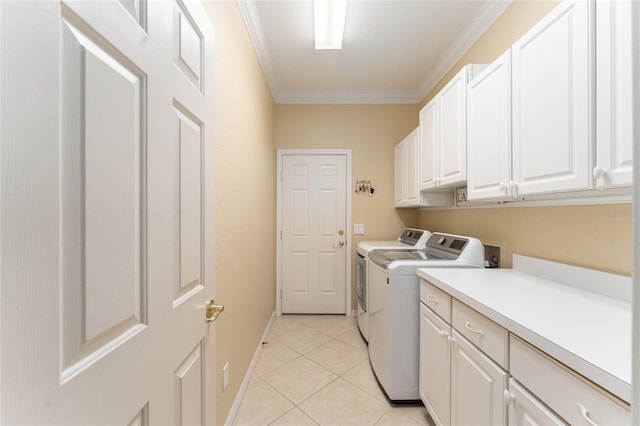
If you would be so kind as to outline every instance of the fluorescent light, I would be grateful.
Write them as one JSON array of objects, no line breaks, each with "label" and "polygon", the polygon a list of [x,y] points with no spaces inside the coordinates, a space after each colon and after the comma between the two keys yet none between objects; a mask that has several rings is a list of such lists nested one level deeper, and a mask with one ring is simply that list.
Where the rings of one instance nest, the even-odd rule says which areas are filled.
[{"label": "fluorescent light", "polygon": [[315,49],[342,49],[342,44],[347,4],[347,0],[314,0],[314,21]]}]

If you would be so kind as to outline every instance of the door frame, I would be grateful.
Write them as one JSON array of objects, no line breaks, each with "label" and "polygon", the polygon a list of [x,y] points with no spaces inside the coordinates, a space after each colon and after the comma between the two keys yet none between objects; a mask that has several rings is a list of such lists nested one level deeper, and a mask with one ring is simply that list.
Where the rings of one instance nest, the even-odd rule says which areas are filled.
[{"label": "door frame", "polygon": [[326,155],[344,156],[346,160],[346,177],[345,181],[346,213],[345,240],[347,249],[345,255],[345,316],[352,316],[351,299],[352,290],[351,275],[351,262],[352,252],[351,247],[352,241],[351,225],[352,203],[351,191],[352,169],[352,153],[351,149],[277,149],[277,173],[276,177],[277,185],[277,214],[276,237],[277,246],[276,255],[276,316],[282,316],[282,216],[282,169],[283,157],[287,155],[299,155],[303,156]]}]

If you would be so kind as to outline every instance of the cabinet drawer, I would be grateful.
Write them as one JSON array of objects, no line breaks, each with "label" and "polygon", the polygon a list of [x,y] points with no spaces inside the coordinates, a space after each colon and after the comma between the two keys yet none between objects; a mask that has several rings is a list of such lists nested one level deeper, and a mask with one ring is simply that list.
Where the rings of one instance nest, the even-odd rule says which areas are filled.
[{"label": "cabinet drawer", "polygon": [[420,294],[420,301],[430,308],[443,319],[448,323],[451,323],[451,296],[446,293],[427,281],[421,279]]},{"label": "cabinet drawer", "polygon": [[480,349],[502,367],[508,370],[507,365],[507,355],[508,333],[504,328],[460,302],[454,299],[452,305],[452,325],[457,331]]},{"label": "cabinet drawer", "polygon": [[589,382],[584,378],[526,343],[515,336],[511,336],[510,343],[510,363],[512,376],[539,398],[544,403],[570,424],[590,424],[586,418],[599,425],[631,425],[631,413],[624,403],[604,390]]},{"label": "cabinet drawer", "polygon": [[509,414],[507,422],[511,425],[545,425],[566,426],[565,422],[552,412],[525,389],[515,380],[512,377],[509,381],[509,390],[507,394],[510,400],[507,401]]}]

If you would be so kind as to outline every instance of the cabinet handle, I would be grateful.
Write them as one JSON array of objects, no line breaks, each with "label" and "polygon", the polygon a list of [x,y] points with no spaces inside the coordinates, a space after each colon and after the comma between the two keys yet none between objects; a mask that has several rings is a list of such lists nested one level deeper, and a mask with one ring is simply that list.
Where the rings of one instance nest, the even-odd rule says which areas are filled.
[{"label": "cabinet handle", "polygon": [[580,403],[576,403],[578,409],[583,418],[587,421],[589,425],[594,426],[598,426],[590,417],[588,410],[581,404]]},{"label": "cabinet handle", "polygon": [[500,192],[504,194],[508,193],[507,192],[508,187],[507,186],[505,183],[501,182],[499,188]]},{"label": "cabinet handle", "polygon": [[515,400],[515,395],[511,392],[509,390],[505,389],[503,395],[506,405],[508,405],[512,404]]},{"label": "cabinet handle", "polygon": [[480,330],[475,329],[471,327],[471,325],[467,320],[465,326],[470,332],[478,334],[482,337],[484,337],[484,333]]},{"label": "cabinet handle", "polygon": [[599,166],[595,166],[593,172],[593,176],[596,180],[596,184],[597,188],[601,189],[604,185],[604,179],[607,174],[606,170],[603,167]]},{"label": "cabinet handle", "polygon": [[439,332],[442,338],[443,337],[449,337],[449,333],[445,330],[440,330],[440,332]]},{"label": "cabinet handle", "polygon": [[517,197],[518,195],[518,191],[517,193],[518,187],[517,189],[517,184],[515,181],[511,181],[510,183],[512,195],[513,197]]},{"label": "cabinet handle", "polygon": [[438,299],[434,298],[430,295],[428,294],[426,297],[427,301],[432,302],[435,304],[438,304]]}]

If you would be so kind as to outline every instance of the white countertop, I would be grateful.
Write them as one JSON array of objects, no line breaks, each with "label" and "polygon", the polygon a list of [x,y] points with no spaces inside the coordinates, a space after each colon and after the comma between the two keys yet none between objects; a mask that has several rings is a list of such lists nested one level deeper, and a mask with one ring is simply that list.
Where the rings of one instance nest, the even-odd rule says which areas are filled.
[{"label": "white countertop", "polygon": [[[631,401],[631,305],[626,286],[631,286],[631,278],[518,256],[514,256],[514,269],[450,269],[428,268],[418,269],[418,275],[558,360],[627,402]],[[548,278],[558,266],[566,273],[555,280]],[[572,276],[572,271],[577,272],[573,275],[580,278],[577,283],[571,283],[567,276]],[[601,285],[604,290],[591,291]],[[541,274],[532,275],[537,268]],[[610,289],[610,295],[604,295]]]}]

